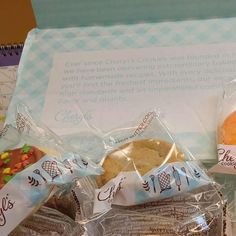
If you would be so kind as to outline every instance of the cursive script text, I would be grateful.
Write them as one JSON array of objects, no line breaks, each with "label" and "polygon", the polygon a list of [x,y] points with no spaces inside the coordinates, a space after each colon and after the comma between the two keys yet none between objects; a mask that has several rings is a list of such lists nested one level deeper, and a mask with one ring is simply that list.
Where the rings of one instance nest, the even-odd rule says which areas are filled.
[{"label": "cursive script text", "polygon": [[0,226],[4,226],[7,222],[5,214],[7,211],[13,209],[15,202],[13,202],[9,199],[9,195],[7,193],[6,196],[1,199],[0,217]]}]

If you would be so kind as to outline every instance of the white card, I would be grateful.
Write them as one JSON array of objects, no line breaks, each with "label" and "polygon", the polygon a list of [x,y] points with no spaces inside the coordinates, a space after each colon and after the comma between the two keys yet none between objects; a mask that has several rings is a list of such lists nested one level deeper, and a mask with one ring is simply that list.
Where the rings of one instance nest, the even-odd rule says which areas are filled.
[{"label": "white card", "polygon": [[58,134],[65,135],[81,131],[81,110],[88,122],[104,131],[119,127],[130,121],[135,121],[140,114],[154,108],[160,109],[171,130],[178,135],[193,152],[201,146],[201,155],[212,155],[215,149],[213,132],[216,126],[216,108],[219,91],[226,81],[234,80],[236,73],[236,44],[227,44],[149,48],[112,50],[66,53],[55,54],[42,116],[43,121]]}]

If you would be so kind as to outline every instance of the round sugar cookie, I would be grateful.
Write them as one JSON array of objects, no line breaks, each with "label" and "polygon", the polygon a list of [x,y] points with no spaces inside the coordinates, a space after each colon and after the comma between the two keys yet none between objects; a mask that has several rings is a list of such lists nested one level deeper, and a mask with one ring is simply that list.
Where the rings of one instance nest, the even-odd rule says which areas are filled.
[{"label": "round sugar cookie", "polygon": [[107,182],[118,175],[122,171],[138,171],[141,176],[142,176],[155,167],[158,167],[164,163],[168,163],[180,161],[184,161],[184,154],[180,151],[172,144],[168,142],[162,140],[148,139],[143,140],[133,141],[121,146],[107,155],[102,165],[105,171],[104,174],[97,177],[97,183],[99,187],[103,186]]},{"label": "round sugar cookie", "polygon": [[225,119],[223,123],[219,129],[219,138],[218,142],[222,144],[231,145],[235,145],[236,143],[236,111],[234,111]]}]

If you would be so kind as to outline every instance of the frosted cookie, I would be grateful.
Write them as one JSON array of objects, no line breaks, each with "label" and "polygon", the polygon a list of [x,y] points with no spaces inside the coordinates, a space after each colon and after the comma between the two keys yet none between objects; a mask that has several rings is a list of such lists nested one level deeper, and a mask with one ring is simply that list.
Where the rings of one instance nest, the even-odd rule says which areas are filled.
[{"label": "frosted cookie", "polygon": [[30,165],[35,163],[42,158],[45,154],[41,151],[39,150],[35,147],[29,146],[25,144],[22,148],[19,148],[11,150],[6,151],[0,154],[0,174],[1,172],[0,179],[0,189],[7,183],[19,172],[23,170],[29,166]]},{"label": "frosted cookie", "polygon": [[167,163],[175,162],[184,160],[184,154],[178,150],[175,145],[172,144],[165,141],[152,139],[147,139],[143,140],[133,141],[123,145],[117,149],[113,151],[106,156],[102,165],[105,171],[103,175],[97,177],[97,183],[99,187],[102,186],[110,180],[118,175],[122,171],[132,171],[136,170],[142,176],[152,169],[161,165]]}]

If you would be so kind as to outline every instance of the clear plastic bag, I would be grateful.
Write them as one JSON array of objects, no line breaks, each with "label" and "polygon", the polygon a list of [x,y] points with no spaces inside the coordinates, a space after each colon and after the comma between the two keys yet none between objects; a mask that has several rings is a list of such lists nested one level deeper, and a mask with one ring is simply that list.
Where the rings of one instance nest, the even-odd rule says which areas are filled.
[{"label": "clear plastic bag", "polygon": [[236,174],[236,80],[233,80],[225,85],[223,95],[220,99],[218,106],[218,122],[217,133],[218,155],[218,165],[211,169],[212,172],[224,173],[229,174]]},{"label": "clear plastic bag", "polygon": [[12,236],[33,236],[31,235],[40,236],[78,236],[82,234],[82,230],[80,225],[75,222],[74,220],[57,210],[44,206],[42,206],[38,211],[28,218],[9,235]]},{"label": "clear plastic bag", "polygon": [[55,134],[44,126],[33,119],[24,105],[19,105],[16,114],[16,126],[7,124],[0,134],[0,167],[1,171],[0,194],[0,202],[2,202],[0,218],[0,232],[1,236],[8,235],[18,224],[35,211],[55,193],[59,195],[69,191],[73,186],[78,178],[91,175],[97,175],[102,173],[102,168],[92,162],[85,156],[81,156],[78,152],[74,152],[72,148],[64,144],[62,140]]},{"label": "clear plastic bag", "polygon": [[87,177],[79,180],[78,185],[75,189],[80,201],[80,216],[78,220],[84,227],[86,235],[163,235],[167,236],[200,235],[210,235],[219,236],[224,235],[226,229],[224,225],[226,213],[226,203],[215,182],[206,173],[201,165],[175,138],[160,119],[158,114],[154,111],[145,115],[138,124],[116,130],[104,135],[104,146],[106,153],[100,164],[104,169],[104,173],[96,178]]},{"label": "clear plastic bag", "polygon": [[74,197],[73,191],[71,190],[70,192],[63,194],[58,195],[58,194],[53,195],[45,204],[44,206],[46,206],[55,209],[64,214],[68,216],[72,219],[75,220],[76,216],[76,212],[78,208],[78,205],[76,204],[76,200]]},{"label": "clear plastic bag", "polygon": [[222,188],[222,192],[224,193],[228,200],[229,211],[232,224],[236,225],[236,176],[236,80],[233,80],[223,86],[223,93],[219,96],[219,100],[217,110],[218,111],[217,118],[217,128],[216,137],[217,143],[218,159],[214,165],[209,168],[209,170],[217,181],[221,184]]},{"label": "clear plastic bag", "polygon": [[[183,194],[177,197],[173,197],[165,200],[148,203],[141,205],[133,206],[125,209],[114,205],[111,210],[98,221],[98,225],[94,227],[100,234],[96,234],[91,227],[87,227],[89,235],[135,235],[160,235],[164,236],[203,235],[223,235],[223,226],[225,221],[224,212],[218,205],[220,198],[217,193],[214,193],[214,189],[199,189],[196,191]],[[198,195],[201,191],[201,196]]]}]

